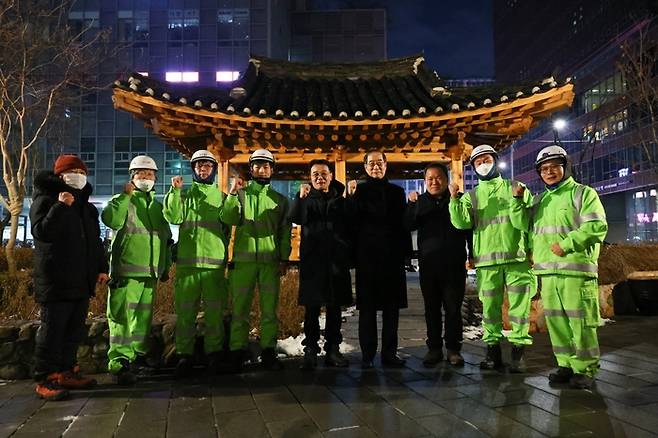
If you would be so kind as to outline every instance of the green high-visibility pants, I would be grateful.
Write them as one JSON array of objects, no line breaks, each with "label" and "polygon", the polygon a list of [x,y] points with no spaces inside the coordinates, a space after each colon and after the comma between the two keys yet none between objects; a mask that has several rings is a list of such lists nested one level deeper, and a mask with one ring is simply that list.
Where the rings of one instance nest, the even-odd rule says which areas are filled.
[{"label": "green high-visibility pants", "polygon": [[108,370],[114,374],[121,369],[120,359],[124,359],[130,362],[135,360],[136,355],[145,355],[148,351],[147,339],[151,329],[153,309],[153,297],[157,282],[155,278],[119,278],[115,280],[117,286],[110,288],[107,303],[107,313],[110,336],[110,344],[108,354]]},{"label": "green high-visibility pants", "polygon": [[529,333],[529,315],[531,300],[536,291],[536,281],[528,262],[524,261],[476,268],[477,285],[479,297],[483,305],[483,341],[488,344],[498,344],[503,337],[503,328],[502,309],[505,291],[508,293],[509,309],[508,313],[512,331],[507,337],[511,343],[519,345],[532,345],[532,339]]},{"label": "green high-visibility pants", "polygon": [[280,285],[279,268],[278,263],[266,263],[236,262],[234,268],[230,272],[229,285],[232,301],[232,316],[230,338],[230,351],[242,350],[248,344],[250,311],[254,293],[254,288],[257,284],[259,289],[261,318],[260,325],[260,343],[262,348],[272,348],[276,347],[278,327],[277,310]]},{"label": "green high-visibility pants", "polygon": [[206,354],[221,351],[224,340],[224,333],[223,318],[226,307],[228,291],[223,269],[182,268],[177,268],[175,288],[175,309],[177,317],[176,328],[176,350],[178,354],[189,355],[193,354],[196,331],[196,318],[202,301],[203,307],[205,328],[204,335],[204,350]]},{"label": "green high-visibility pants", "polygon": [[541,275],[541,293],[546,321],[555,357],[559,366],[570,368],[576,373],[594,376],[598,370],[600,353],[597,335],[597,328],[599,324],[599,310],[598,283],[596,278],[558,275]]}]

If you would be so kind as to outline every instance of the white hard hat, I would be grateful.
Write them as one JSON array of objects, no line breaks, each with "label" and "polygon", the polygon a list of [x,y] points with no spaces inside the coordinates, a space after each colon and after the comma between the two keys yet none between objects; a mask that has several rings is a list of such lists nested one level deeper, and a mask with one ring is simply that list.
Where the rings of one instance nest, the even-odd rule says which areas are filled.
[{"label": "white hard hat", "polygon": [[217,160],[211,152],[207,150],[197,150],[192,156],[190,161],[191,163],[195,163],[197,161],[210,161],[214,163],[215,164],[217,164]]},{"label": "white hard hat", "polygon": [[560,159],[566,163],[568,155],[566,151],[561,147],[554,144],[541,149],[536,158],[535,167],[539,167],[543,163],[549,160],[556,159]]},{"label": "white hard hat", "polygon": [[266,161],[272,164],[275,162],[273,154],[269,151],[265,149],[258,149],[252,153],[249,159],[249,162],[250,166],[253,161]]},{"label": "white hard hat", "polygon": [[492,146],[486,144],[482,144],[474,148],[470,156],[469,161],[472,165],[474,160],[478,157],[482,155],[489,154],[493,156],[496,160],[498,158],[498,154]]},{"label": "white hard hat", "polygon": [[131,171],[139,169],[148,169],[156,171],[158,170],[157,166],[155,162],[151,157],[144,155],[138,155],[132,159],[129,166],[129,170]]}]

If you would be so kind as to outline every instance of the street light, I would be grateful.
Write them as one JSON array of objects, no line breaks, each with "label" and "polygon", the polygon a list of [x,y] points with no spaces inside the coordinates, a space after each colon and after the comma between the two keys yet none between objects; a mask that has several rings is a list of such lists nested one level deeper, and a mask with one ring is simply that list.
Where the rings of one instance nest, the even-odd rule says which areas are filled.
[{"label": "street light", "polygon": [[561,143],[559,135],[559,131],[560,131],[564,130],[567,126],[567,122],[565,119],[559,118],[553,121],[554,140],[556,144],[561,145]]}]

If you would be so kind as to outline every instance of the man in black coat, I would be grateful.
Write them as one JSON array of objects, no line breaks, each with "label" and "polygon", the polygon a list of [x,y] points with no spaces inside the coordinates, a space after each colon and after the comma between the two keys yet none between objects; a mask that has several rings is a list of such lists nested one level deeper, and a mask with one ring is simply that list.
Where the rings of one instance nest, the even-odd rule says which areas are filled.
[{"label": "man in black coat", "polygon": [[411,255],[411,238],[403,223],[406,202],[404,190],[388,181],[385,176],[387,167],[385,154],[378,151],[370,151],[364,155],[364,165],[368,178],[357,186],[356,181],[350,181],[348,188],[348,205],[352,222],[355,228],[356,256],[356,285],[357,307],[359,311],[359,340],[362,353],[362,369],[372,368],[378,345],[376,312],[382,310],[382,336],[381,359],[383,367],[402,368],[406,362],[397,355],[399,309],[407,307],[405,260]]},{"label": "man in black coat", "polygon": [[36,391],[40,397],[49,400],[59,400],[68,397],[68,389],[85,389],[95,385],[95,380],[82,376],[77,365],[77,347],[86,334],[85,324],[90,296],[94,296],[96,283],[105,283],[108,279],[108,266],[101,241],[97,210],[88,200],[93,188],[86,181],[87,167],[76,155],[62,155],[55,161],[54,172],[43,171],[36,175],[34,182],[33,201],[30,210],[31,231],[35,241],[34,266],[34,281],[35,299],[40,305],[41,324],[36,337],[34,378],[37,382]]},{"label": "man in black coat", "polygon": [[327,160],[312,160],[310,171],[311,185],[303,184],[292,209],[292,222],[302,226],[300,254],[300,273],[299,304],[305,306],[304,337],[305,354],[301,369],[310,370],[317,366],[318,342],[320,335],[320,329],[318,320],[322,306],[326,306],[325,345],[325,365],[339,367],[348,367],[348,361],[339,351],[339,346],[342,341],[341,328],[341,307],[352,304],[351,276],[349,271],[350,249],[348,226],[345,208],[344,185],[334,179]]},{"label": "man in black coat", "polygon": [[[448,169],[441,163],[432,163],[425,168],[425,178],[426,192],[419,196],[417,192],[410,192],[405,221],[410,230],[418,230],[417,240],[420,277],[420,284],[424,300],[428,351],[423,360],[424,367],[435,367],[443,358],[443,343],[445,339],[448,361],[455,366],[462,366],[464,361],[460,353],[463,336],[463,331],[461,310],[465,291],[465,285],[467,254],[466,247],[472,254],[472,230],[458,230],[452,225],[448,208],[450,197],[448,190]],[[443,322],[442,307],[445,314],[445,334],[442,338]]]}]

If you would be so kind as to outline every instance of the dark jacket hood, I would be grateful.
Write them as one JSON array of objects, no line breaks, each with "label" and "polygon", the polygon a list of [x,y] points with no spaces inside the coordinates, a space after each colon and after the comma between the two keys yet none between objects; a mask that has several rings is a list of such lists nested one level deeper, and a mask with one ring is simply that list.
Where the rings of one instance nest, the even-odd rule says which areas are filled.
[{"label": "dark jacket hood", "polygon": [[92,194],[93,190],[92,186],[88,183],[80,190],[74,188],[68,185],[52,171],[42,171],[37,173],[34,179],[34,187],[33,198],[40,195],[53,196],[57,199],[59,192],[68,192],[74,195],[75,199],[87,202],[90,195]]}]

